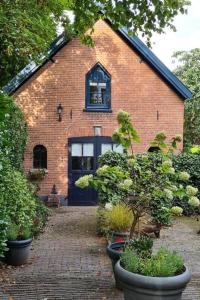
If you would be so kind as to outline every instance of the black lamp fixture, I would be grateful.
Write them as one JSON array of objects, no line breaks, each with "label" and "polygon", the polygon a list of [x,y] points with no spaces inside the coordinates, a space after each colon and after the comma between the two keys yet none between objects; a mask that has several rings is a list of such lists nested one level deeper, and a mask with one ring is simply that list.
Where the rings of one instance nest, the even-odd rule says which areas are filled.
[{"label": "black lamp fixture", "polygon": [[61,102],[57,107],[57,113],[59,117],[58,120],[60,123],[62,120],[63,108],[61,104]]}]

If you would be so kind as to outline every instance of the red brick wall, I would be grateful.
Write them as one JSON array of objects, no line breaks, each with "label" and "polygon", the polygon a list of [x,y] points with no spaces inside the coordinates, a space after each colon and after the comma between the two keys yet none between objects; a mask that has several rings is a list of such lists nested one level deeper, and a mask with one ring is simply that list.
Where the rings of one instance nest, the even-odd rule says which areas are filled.
[{"label": "red brick wall", "polygon": [[[169,138],[178,133],[183,134],[183,101],[145,62],[141,63],[140,58],[104,21],[98,21],[95,26],[94,39],[96,47],[90,48],[81,44],[78,39],[74,39],[58,52],[54,57],[55,63],[50,61],[44,66],[15,93],[15,99],[25,113],[29,127],[29,141],[26,152],[24,166],[27,172],[32,166],[32,151],[35,144],[43,144],[48,149],[48,174],[42,183],[40,193],[44,195],[49,193],[55,182],[61,195],[67,194],[67,147],[68,137],[85,136],[94,136],[93,125],[102,125],[102,135],[111,136],[114,129],[117,125],[116,120],[117,110],[122,109],[130,113],[142,140],[140,144],[134,145],[135,151],[139,152],[147,150],[150,142],[158,131],[165,130]],[[98,61],[111,73],[112,113],[82,112],[85,105],[85,75]],[[56,108],[60,102],[64,108],[62,123],[58,121]],[[159,111],[159,120],[157,120],[157,111]],[[72,109],[72,119],[69,115]]]}]

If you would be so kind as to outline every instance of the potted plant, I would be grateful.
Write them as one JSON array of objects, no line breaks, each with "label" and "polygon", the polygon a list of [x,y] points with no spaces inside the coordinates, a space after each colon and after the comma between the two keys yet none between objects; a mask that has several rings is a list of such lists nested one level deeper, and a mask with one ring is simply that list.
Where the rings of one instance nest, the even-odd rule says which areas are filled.
[{"label": "potted plant", "polygon": [[21,265],[26,263],[28,259],[32,240],[31,235],[31,231],[29,227],[28,226],[21,228],[17,225],[13,223],[8,227],[7,234],[7,242],[6,242],[8,250],[5,254],[5,262],[10,265],[17,266]]},{"label": "potted plant", "polygon": [[[132,145],[133,141],[137,142],[139,138],[137,133],[131,122],[130,116],[125,112],[120,111],[117,117],[120,127],[113,135],[114,140],[125,148],[130,149],[131,154],[126,154],[127,165],[125,168],[121,165],[104,165],[99,167],[95,175],[89,175],[79,178],[75,185],[82,188],[90,186],[98,190],[99,194],[105,196],[101,198],[106,200],[106,196],[110,197],[111,204],[116,201],[125,203],[133,213],[133,221],[130,227],[130,239],[141,234],[140,221],[142,217],[150,216],[156,227],[160,229],[163,224],[169,224],[171,214],[175,214],[180,215],[183,211],[181,207],[172,207],[172,201],[174,197],[187,199],[188,203],[192,205],[199,205],[199,200],[196,196],[198,189],[191,186],[183,185],[183,183],[187,182],[190,176],[187,172],[179,172],[173,167],[172,158],[173,153],[177,148],[177,144],[181,141],[180,136],[176,136],[166,143],[166,135],[162,132],[157,134],[150,146],[160,149],[158,153],[147,153],[134,155]],[[115,251],[114,255],[119,258],[122,245],[116,244],[112,244],[108,246],[107,251],[111,250],[111,252]]]},{"label": "potted plant", "polygon": [[111,242],[123,242],[128,239],[130,227],[133,221],[133,215],[129,208],[124,203],[120,203],[115,205],[108,203],[105,205],[104,214],[104,225],[107,229],[108,234],[108,238],[111,239]]},{"label": "potted plant", "polygon": [[32,181],[38,181],[36,182],[43,180],[46,175],[49,172],[45,169],[41,168],[36,169],[34,168],[29,170],[28,178]]},{"label": "potted plant", "polygon": [[164,300],[180,300],[183,291],[190,280],[191,274],[188,268],[184,264],[183,258],[175,252],[162,248],[155,254],[149,254],[141,253],[127,247],[120,260],[115,264],[115,272],[123,287],[124,295],[125,300],[139,299],[144,300],[151,300],[155,299]]}]

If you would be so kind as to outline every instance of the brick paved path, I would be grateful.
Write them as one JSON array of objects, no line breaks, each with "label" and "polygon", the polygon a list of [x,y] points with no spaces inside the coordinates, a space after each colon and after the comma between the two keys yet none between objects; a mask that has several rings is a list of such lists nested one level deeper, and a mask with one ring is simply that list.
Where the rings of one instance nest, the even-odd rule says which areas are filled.
[{"label": "brick paved path", "polygon": [[[92,207],[64,207],[55,210],[44,233],[38,239],[34,241],[29,264],[21,268],[8,270],[8,274],[11,279],[11,283],[0,283],[0,300],[30,300],[34,299],[41,300],[59,299],[72,300],[86,299],[99,300],[123,300],[122,292],[117,291],[114,287],[114,281],[112,275],[110,262],[105,253],[105,244],[104,240],[97,237],[95,230],[95,213],[96,209]],[[191,229],[187,223],[181,224],[177,222],[176,226],[172,229],[164,230],[161,239],[156,242],[157,246],[164,243],[168,243],[170,247],[180,248],[185,256],[190,258],[189,263],[193,268],[194,274],[193,280],[184,294],[183,300],[200,300],[200,284],[198,283],[200,276],[200,270],[199,251],[200,245],[199,241],[200,237],[194,235],[194,228]]]}]

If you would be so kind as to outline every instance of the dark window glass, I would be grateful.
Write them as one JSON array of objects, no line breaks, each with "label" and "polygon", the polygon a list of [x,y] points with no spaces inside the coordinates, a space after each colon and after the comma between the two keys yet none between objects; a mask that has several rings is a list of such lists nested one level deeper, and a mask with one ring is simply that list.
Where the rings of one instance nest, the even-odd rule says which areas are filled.
[{"label": "dark window glass", "polygon": [[82,157],[78,157],[74,156],[73,158],[72,156],[72,170],[82,170]]},{"label": "dark window glass", "polygon": [[94,162],[94,158],[92,157],[83,157],[83,170],[89,170],[87,171],[92,170],[93,170],[94,166],[93,167]]},{"label": "dark window glass", "polygon": [[160,150],[160,148],[155,146],[156,147],[153,146],[149,148],[148,151],[149,152],[159,152]]},{"label": "dark window glass", "polygon": [[33,150],[33,168],[43,168],[47,169],[47,151],[46,147],[45,147],[42,145],[36,145]]}]

